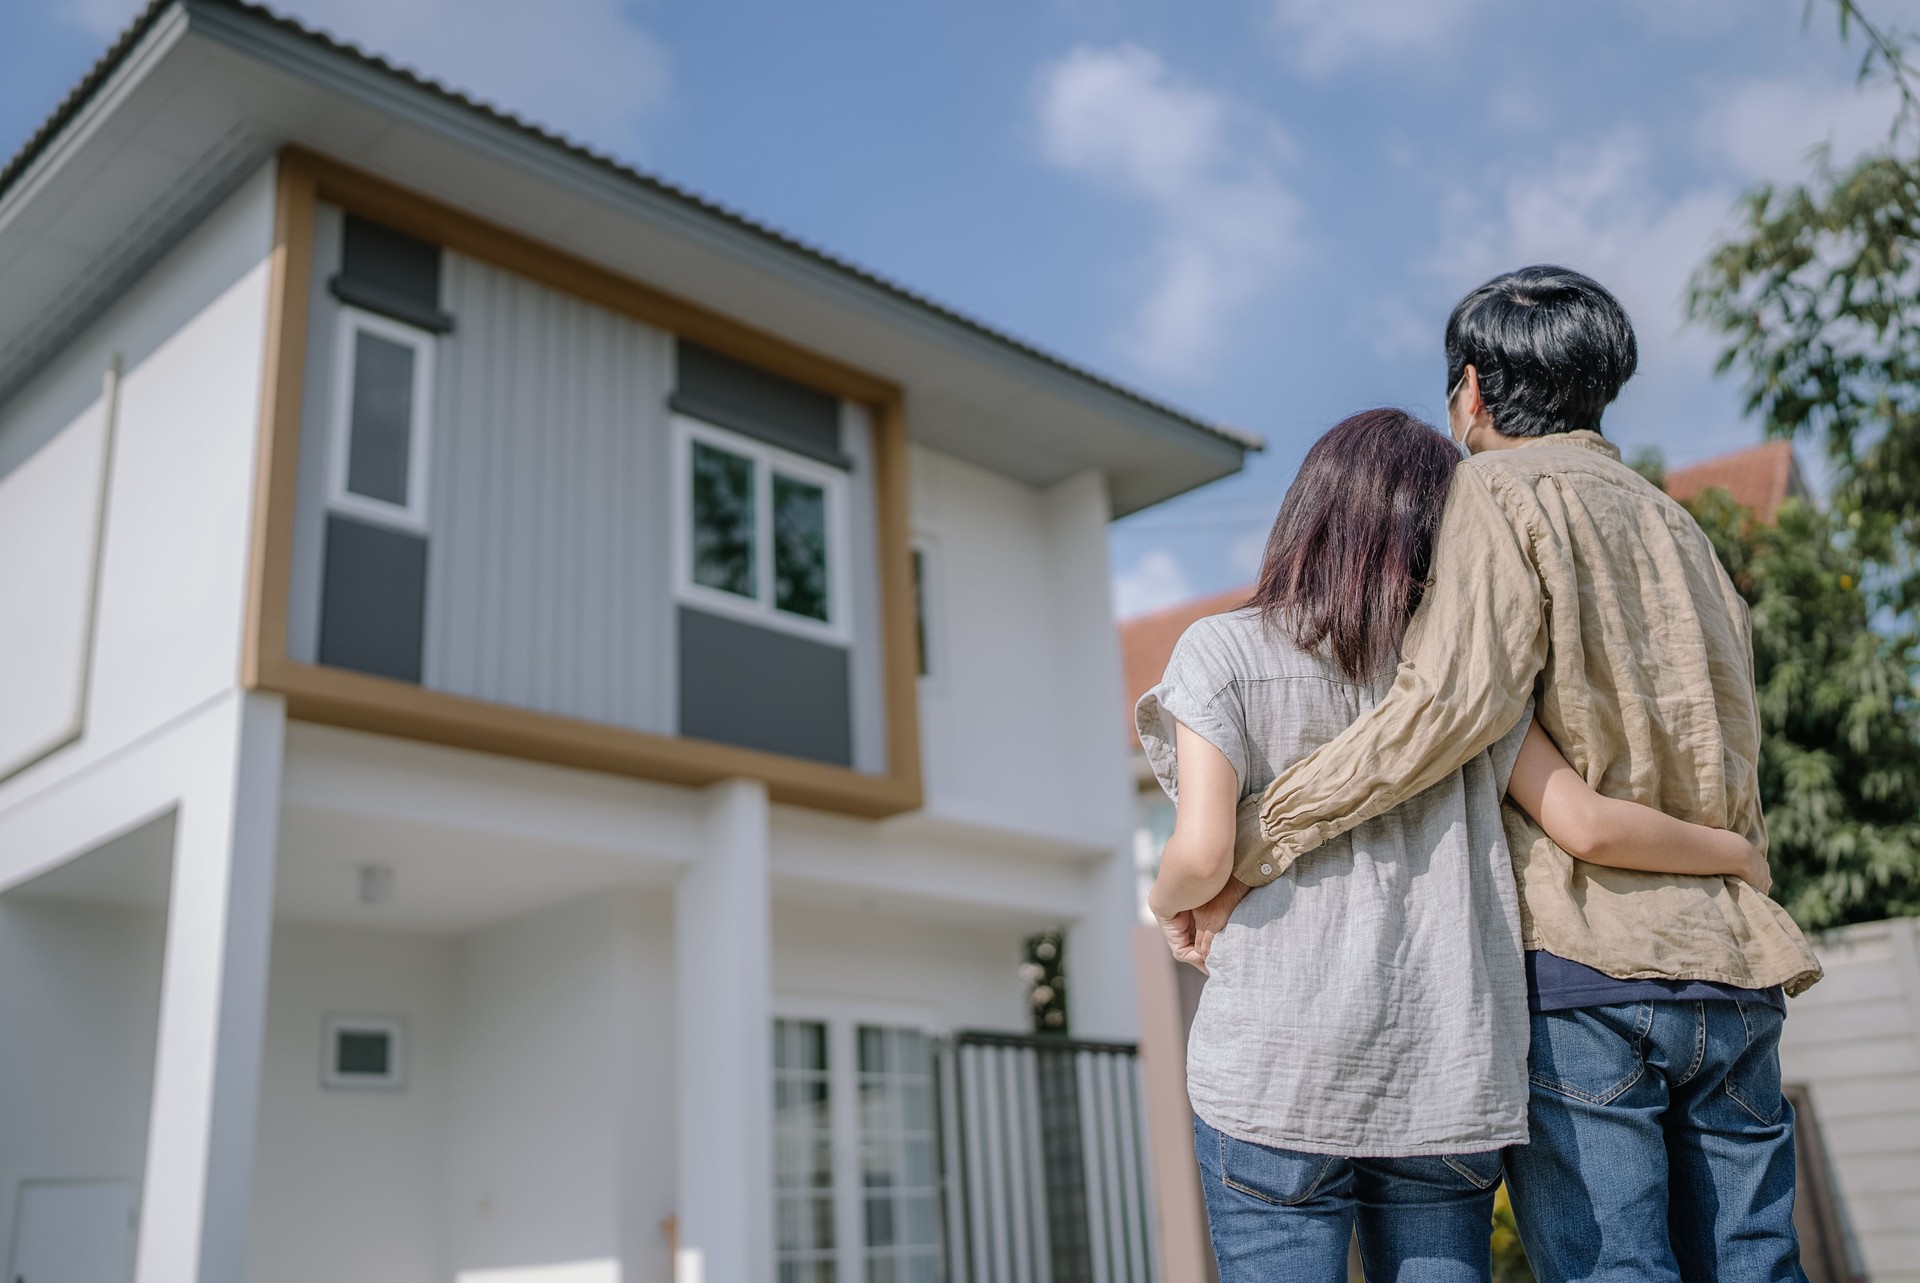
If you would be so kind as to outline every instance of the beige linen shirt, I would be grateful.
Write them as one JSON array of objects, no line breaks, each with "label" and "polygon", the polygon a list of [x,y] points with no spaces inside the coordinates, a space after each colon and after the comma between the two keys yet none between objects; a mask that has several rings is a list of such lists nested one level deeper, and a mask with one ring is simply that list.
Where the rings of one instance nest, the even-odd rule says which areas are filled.
[{"label": "beige linen shirt", "polygon": [[[1422,791],[1501,738],[1535,697],[1537,717],[1574,768],[1598,791],[1765,842],[1756,768],[1760,734],[1746,609],[1698,525],[1677,503],[1619,461],[1618,451],[1596,433],[1578,431],[1476,456],[1458,468],[1436,542],[1432,584],[1406,636],[1403,661],[1388,696],[1338,737],[1279,773],[1259,800],[1261,840],[1240,845],[1235,876],[1255,887],[1270,882],[1302,855]],[[1820,964],[1783,908],[1737,878],[1656,874],[1596,866],[1566,855],[1510,801],[1503,816],[1520,889],[1524,943],[1622,978],[1700,979],[1756,988],[1780,984],[1795,995],[1821,978]]]}]

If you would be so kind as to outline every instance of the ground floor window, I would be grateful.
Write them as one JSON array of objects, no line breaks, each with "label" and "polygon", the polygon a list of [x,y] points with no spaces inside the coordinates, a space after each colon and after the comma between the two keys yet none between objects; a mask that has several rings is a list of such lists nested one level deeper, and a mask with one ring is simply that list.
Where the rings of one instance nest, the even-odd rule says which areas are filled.
[{"label": "ground floor window", "polygon": [[944,1274],[935,1043],[918,1028],[840,1019],[779,1019],[774,1030],[774,1170],[778,1283],[942,1283]]}]

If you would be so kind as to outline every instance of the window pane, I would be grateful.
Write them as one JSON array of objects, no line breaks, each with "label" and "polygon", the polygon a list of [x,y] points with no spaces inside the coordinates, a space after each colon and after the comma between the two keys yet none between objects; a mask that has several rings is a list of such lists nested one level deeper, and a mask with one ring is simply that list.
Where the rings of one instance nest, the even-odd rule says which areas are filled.
[{"label": "window pane", "polygon": [[864,1253],[869,1283],[875,1278],[924,1278],[927,1264],[936,1269],[942,1242],[935,1150],[937,1145],[933,1053],[930,1041],[916,1030],[861,1025],[856,1032]]},{"label": "window pane", "polygon": [[693,577],[697,584],[749,598],[757,596],[754,560],[754,461],[699,442],[692,443],[692,503]]},{"label": "window pane", "polygon": [[832,1143],[826,1027],[822,1022],[776,1020],[774,1026],[774,1178],[777,1259],[781,1278],[831,1281],[835,1234]]},{"label": "window pane", "polygon": [[826,497],[823,487],[775,473],[773,479],[775,607],[784,612],[823,621],[828,619],[828,597]]},{"label": "window pane", "polygon": [[412,347],[360,329],[355,334],[350,412],[346,487],[353,494],[404,506],[408,493],[415,354]]}]

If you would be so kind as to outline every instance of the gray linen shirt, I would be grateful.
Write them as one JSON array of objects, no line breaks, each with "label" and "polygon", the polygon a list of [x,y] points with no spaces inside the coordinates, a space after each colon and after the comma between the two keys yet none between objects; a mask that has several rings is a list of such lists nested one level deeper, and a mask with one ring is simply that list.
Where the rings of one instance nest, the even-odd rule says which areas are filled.
[{"label": "gray linen shirt", "polygon": [[[1397,808],[1332,839],[1244,899],[1215,943],[1188,1048],[1188,1089],[1194,1109],[1209,1125],[1242,1140],[1300,1151],[1357,1156],[1474,1153],[1526,1142],[1528,1020],[1517,892],[1501,819],[1501,800],[1530,715],[1485,752]],[[1302,652],[1249,609],[1197,620],[1179,640],[1162,683],[1140,698],[1135,720],[1154,774],[1176,802],[1176,719],[1220,749],[1237,772],[1242,801],[1259,796],[1278,771],[1335,737],[1391,688],[1392,670],[1365,684],[1351,683],[1329,660]]]}]

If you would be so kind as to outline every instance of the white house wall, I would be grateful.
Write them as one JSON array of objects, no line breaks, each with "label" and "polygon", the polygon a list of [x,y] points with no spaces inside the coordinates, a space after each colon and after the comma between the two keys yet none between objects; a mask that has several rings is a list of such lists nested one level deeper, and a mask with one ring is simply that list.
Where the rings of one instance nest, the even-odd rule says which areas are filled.
[{"label": "white house wall", "polygon": [[[1094,592],[1105,598],[1105,513],[1071,494],[1068,501],[922,447],[912,451],[911,511],[915,531],[931,548],[932,581],[928,605],[936,671],[921,687],[925,785],[930,813],[1014,825],[1106,846],[1126,842],[1125,768],[1113,729],[1121,682],[1110,617],[1076,582],[1092,575]],[[1085,565],[1077,543],[1099,548],[1099,562]]]},{"label": "white house wall", "polygon": [[[450,937],[320,926],[281,920],[275,926],[264,1046],[254,1186],[248,1238],[247,1278],[255,1283],[411,1283],[440,1278],[441,1148],[454,1066],[452,1016],[456,944]],[[406,1020],[407,1083],[401,1091],[322,1090],[323,1025],[329,1014],[398,1015]]]},{"label": "white house wall", "polygon": [[164,922],[160,909],[8,896],[0,899],[0,1095],[0,1264],[8,1262],[20,1183],[29,1180],[116,1180],[138,1185],[143,1170],[155,1052]]},{"label": "white house wall", "polygon": [[671,922],[661,901],[606,894],[511,921],[461,940],[454,1001],[456,1075],[448,1126],[444,1219],[448,1274],[621,1258],[629,1245],[650,1247],[624,1281],[665,1280],[666,1249],[657,1227],[673,1206]]},{"label": "white house wall", "polygon": [[1022,1030],[1030,1026],[1024,987],[1019,975],[1023,931],[906,917],[851,899],[842,908],[776,902],[773,917],[773,952],[777,1007],[785,1014],[807,1014],[816,1010],[848,1013],[883,1023],[925,1021],[935,1033],[967,1029]]},{"label": "white house wall", "polygon": [[[68,428],[98,420],[104,375],[117,355],[123,369],[93,627],[86,723],[74,743],[0,784],[0,820],[10,805],[114,749],[180,717],[237,683],[241,643],[272,225],[271,166],[247,181],[55,360],[0,408],[0,475],[13,471]],[[0,884],[9,876],[0,851]]]}]

